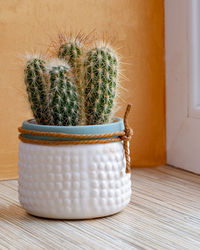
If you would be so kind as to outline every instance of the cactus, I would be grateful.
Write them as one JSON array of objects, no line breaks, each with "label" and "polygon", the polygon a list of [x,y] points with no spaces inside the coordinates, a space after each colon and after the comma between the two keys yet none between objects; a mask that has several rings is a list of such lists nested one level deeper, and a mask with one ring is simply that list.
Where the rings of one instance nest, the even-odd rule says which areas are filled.
[{"label": "cactus", "polygon": [[44,125],[48,124],[49,120],[48,97],[46,81],[45,76],[46,72],[45,63],[41,58],[37,57],[36,57],[29,60],[28,61],[25,67],[24,74],[25,72],[25,82],[26,88],[28,95],[28,97],[33,114],[38,124],[44,124]]},{"label": "cactus", "polygon": [[86,47],[83,46],[81,37],[71,38],[61,41],[59,48],[56,52],[59,58],[51,61],[48,68],[46,62],[39,57],[34,57],[29,60],[25,67],[25,82],[29,100],[33,114],[38,124],[63,126],[89,125],[102,124],[110,122],[113,113],[118,82],[119,61],[116,53],[109,46],[102,43],[86,51]]},{"label": "cactus", "polygon": [[73,126],[78,125],[80,120],[79,111],[79,103],[78,105],[79,96],[76,89],[76,85],[74,84],[73,79],[70,75],[68,71],[69,71],[69,67],[63,62],[58,63],[49,70],[50,89],[49,100],[49,107],[51,115],[51,119],[54,125],[63,126],[68,126],[72,125]]},{"label": "cactus", "polygon": [[59,48],[58,53],[58,58],[63,59],[69,64],[73,71],[75,82],[77,86],[77,91],[79,92],[80,112],[80,119],[82,126],[85,122],[84,105],[84,85],[82,69],[83,46],[84,45],[76,38],[70,38],[70,39],[63,42]]},{"label": "cactus", "polygon": [[88,51],[84,64],[85,68],[85,82],[86,86],[85,91],[85,104],[86,118],[87,124],[101,124],[109,122],[113,111],[113,108],[116,95],[116,90],[118,79],[118,58],[115,52],[110,48],[106,44],[101,46],[96,46]]}]

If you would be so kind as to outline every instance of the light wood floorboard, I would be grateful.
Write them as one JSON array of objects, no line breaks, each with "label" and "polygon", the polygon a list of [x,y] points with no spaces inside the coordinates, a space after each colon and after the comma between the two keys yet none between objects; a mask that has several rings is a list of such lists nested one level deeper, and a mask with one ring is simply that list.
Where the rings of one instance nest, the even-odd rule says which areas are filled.
[{"label": "light wood floorboard", "polygon": [[0,249],[60,249],[141,249],[179,249],[200,250],[200,176],[168,166],[162,166],[157,168],[135,169],[132,173],[132,189],[133,189],[131,202],[123,212],[109,217],[99,219],[75,221],[70,220],[54,220],[37,218],[27,214],[19,205],[17,190],[18,186],[16,180],[4,181],[0,181]]}]

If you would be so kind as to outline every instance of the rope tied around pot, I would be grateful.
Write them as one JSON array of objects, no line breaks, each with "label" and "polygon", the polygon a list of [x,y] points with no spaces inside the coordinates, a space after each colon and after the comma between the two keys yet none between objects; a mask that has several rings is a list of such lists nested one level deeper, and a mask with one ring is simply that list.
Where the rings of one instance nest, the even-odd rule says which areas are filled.
[{"label": "rope tied around pot", "polygon": [[[131,169],[130,157],[129,142],[131,139],[133,133],[131,128],[129,127],[127,119],[130,112],[131,106],[132,105],[128,104],[124,115],[124,125],[125,127],[124,131],[100,134],[88,134],[90,135],[84,134],[71,134],[52,132],[44,132],[32,130],[28,130],[24,129],[21,127],[18,128],[19,133],[20,131],[19,138],[20,140],[25,143],[30,143],[42,145],[49,145],[56,146],[54,145],[81,144],[94,144],[103,143],[116,142],[123,141],[123,146],[125,155],[126,163],[126,173],[130,173]],[[48,140],[32,139],[24,137],[23,135],[36,135],[41,136],[56,137],[65,138],[78,139],[76,140]],[[116,137],[114,138],[109,138],[111,137]]]}]

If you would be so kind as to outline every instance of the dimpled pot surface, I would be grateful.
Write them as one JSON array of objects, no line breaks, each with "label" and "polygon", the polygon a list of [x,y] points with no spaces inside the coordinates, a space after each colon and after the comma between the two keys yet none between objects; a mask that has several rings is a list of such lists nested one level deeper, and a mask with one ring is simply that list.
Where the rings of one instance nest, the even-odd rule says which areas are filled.
[{"label": "dimpled pot surface", "polygon": [[118,212],[124,208],[129,203],[131,192],[131,187],[130,174],[125,173],[126,166],[123,146],[123,142],[116,142],[101,144],[89,144],[49,146],[43,145],[32,144],[20,142],[19,149],[19,199],[21,204],[28,213],[38,216],[57,219],[79,219],[99,217],[113,214]]}]

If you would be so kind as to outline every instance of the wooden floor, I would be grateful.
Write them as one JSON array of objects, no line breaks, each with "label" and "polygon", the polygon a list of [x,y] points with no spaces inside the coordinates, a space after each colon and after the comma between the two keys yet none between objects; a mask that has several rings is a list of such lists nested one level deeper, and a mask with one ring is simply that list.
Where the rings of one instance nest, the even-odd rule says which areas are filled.
[{"label": "wooden floor", "polygon": [[61,249],[118,249],[122,250],[127,249],[179,249],[200,250],[200,176],[170,167],[164,166],[152,169],[135,169],[132,174],[133,186],[132,200],[126,209],[122,212],[113,216],[99,219],[76,221],[40,219],[27,214],[20,206],[18,202],[17,191],[17,181],[0,181],[0,249],[52,249],[56,250]]}]

